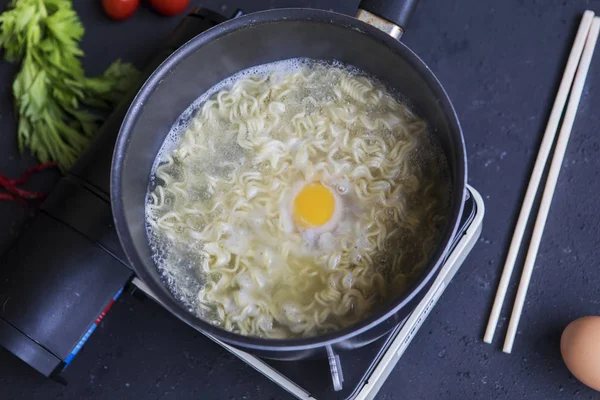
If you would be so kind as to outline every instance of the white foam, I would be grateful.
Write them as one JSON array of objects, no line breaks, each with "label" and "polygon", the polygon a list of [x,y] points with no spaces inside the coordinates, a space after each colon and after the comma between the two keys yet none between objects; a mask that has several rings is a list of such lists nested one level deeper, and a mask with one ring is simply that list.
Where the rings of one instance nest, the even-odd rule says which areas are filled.
[{"label": "white foam", "polygon": [[[205,92],[187,108],[175,122],[159,151],[153,165],[151,175],[154,176],[158,166],[166,161],[166,159],[178,146],[183,134],[188,128],[191,121],[202,105],[216,93],[222,90],[231,88],[234,83],[244,78],[253,77],[259,77],[263,78],[271,74],[280,75],[285,75],[296,72],[312,65],[325,63],[321,61],[305,58],[294,58],[253,67],[240,71],[218,83]],[[339,67],[349,68],[350,71],[358,71],[355,67],[344,67],[340,62],[334,61],[331,65]]]}]

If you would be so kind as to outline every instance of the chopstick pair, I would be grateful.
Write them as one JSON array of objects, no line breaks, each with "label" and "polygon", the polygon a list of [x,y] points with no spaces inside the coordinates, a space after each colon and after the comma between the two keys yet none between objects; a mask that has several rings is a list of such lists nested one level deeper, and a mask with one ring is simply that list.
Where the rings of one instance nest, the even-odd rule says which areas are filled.
[{"label": "chopstick pair", "polygon": [[550,207],[577,110],[600,30],[600,17],[595,17],[594,12],[588,10],[583,15],[562,79],[547,125],[516,225],[484,337],[484,342],[488,343],[492,341],[508,286],[535,198],[556,134],[568,96],[568,103],[563,119],[535,224],[510,320],[503,348],[504,353],[511,353],[524,303]]}]

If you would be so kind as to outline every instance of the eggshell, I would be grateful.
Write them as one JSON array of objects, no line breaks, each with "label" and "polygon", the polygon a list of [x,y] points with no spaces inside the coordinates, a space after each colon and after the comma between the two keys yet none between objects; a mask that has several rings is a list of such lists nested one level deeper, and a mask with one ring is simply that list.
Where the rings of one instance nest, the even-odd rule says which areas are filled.
[{"label": "eggshell", "polygon": [[581,382],[595,390],[600,391],[600,316],[587,316],[578,319],[570,323],[565,329],[562,334],[561,341],[561,352],[563,360],[570,371]]}]

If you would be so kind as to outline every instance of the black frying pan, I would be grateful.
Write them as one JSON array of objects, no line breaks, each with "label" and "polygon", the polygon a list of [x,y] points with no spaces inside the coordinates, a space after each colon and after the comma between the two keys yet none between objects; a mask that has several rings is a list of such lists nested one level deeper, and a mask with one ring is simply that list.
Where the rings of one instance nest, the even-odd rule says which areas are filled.
[{"label": "black frying pan", "polygon": [[[144,85],[133,102],[122,125],[113,160],[111,183],[111,198],[116,227],[123,247],[138,277],[147,284],[169,311],[193,327],[241,349],[267,358],[296,359],[323,354],[327,346],[337,349],[354,348],[368,343],[384,334],[410,314],[432,283],[447,253],[461,217],[466,179],[465,151],[461,129],[450,100],[435,76],[423,61],[398,39],[417,1],[362,0],[358,17],[368,22],[331,12],[309,9],[280,9],[251,14],[225,22],[197,36],[172,54],[153,74]],[[217,83],[241,70],[257,65],[298,57],[339,61],[356,66],[381,80],[409,99],[414,111],[428,122],[432,132],[438,136],[450,165],[452,184],[450,219],[438,249],[413,285],[393,303],[354,325],[331,333],[311,338],[280,340],[244,336],[223,330],[192,315],[169,292],[152,260],[145,227],[145,198],[155,157],[171,127],[185,109],[204,92]]]}]

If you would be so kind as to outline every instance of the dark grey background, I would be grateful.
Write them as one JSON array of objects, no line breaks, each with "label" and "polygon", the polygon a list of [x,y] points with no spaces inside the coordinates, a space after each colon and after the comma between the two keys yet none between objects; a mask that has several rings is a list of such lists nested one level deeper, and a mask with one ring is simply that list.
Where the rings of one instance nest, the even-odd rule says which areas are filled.
[{"label": "dark grey background", "polygon": [[[598,202],[600,162],[599,116],[600,102],[600,54],[595,55],[557,188],[513,353],[505,356],[500,350],[507,323],[503,317],[493,345],[482,344],[481,339],[514,223],[550,109],[582,12],[587,8],[600,12],[600,1],[510,0],[496,2],[475,0],[423,0],[403,40],[426,61],[445,86],[462,121],[467,145],[470,183],[482,193],[487,206],[483,236],[380,392],[381,399],[598,399],[600,395],[575,381],[561,362],[559,350],[560,332],[568,322],[582,315],[600,314],[600,275],[597,263],[600,247]],[[265,378],[151,302],[122,296],[64,375],[70,383],[66,388],[45,379],[5,351],[0,351],[0,399],[192,399],[288,398],[284,392]],[[117,56],[142,66],[176,24],[179,18],[163,18],[144,8],[128,21],[119,24],[107,20],[101,12],[99,0],[74,2],[87,30],[82,45],[87,55],[83,62],[89,75],[99,73]],[[28,156],[18,156],[10,87],[16,68],[0,61],[0,173],[17,176],[34,163]],[[272,7],[299,6],[318,7],[353,14],[358,1],[330,0],[219,1],[192,2],[227,14],[239,7],[248,12]],[[5,249],[26,221],[28,212],[18,205],[0,201],[0,250]],[[32,187],[49,191],[57,176],[47,172],[35,178]],[[503,316],[508,316],[515,290],[513,283]]]}]

